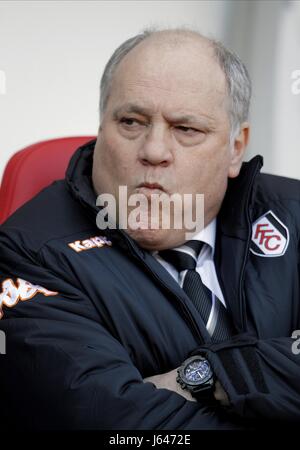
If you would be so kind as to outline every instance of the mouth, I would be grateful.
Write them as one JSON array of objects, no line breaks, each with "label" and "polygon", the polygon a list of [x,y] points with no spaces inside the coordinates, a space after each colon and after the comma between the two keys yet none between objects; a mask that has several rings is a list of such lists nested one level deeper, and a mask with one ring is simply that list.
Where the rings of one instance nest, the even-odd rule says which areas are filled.
[{"label": "mouth", "polygon": [[137,186],[140,190],[140,188],[145,188],[151,190],[159,190],[165,192],[165,189],[158,183],[141,183]]}]

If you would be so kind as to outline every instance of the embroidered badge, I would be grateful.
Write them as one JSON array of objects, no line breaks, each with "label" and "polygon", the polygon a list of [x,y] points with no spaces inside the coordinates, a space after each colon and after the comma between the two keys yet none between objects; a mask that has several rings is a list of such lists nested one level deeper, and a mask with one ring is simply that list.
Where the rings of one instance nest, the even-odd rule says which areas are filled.
[{"label": "embroidered badge", "polygon": [[74,250],[74,251],[79,252],[97,247],[99,248],[105,246],[105,245],[110,246],[112,246],[112,242],[109,240],[104,236],[94,236],[96,237],[91,237],[88,239],[82,240],[78,240],[74,242],[68,244],[68,246]]},{"label": "embroidered badge", "polygon": [[2,283],[2,291],[0,291],[0,320],[3,315],[2,306],[5,305],[9,307],[15,306],[20,300],[23,301],[29,300],[39,293],[48,296],[58,295],[58,292],[48,290],[38,285],[34,285],[27,281],[19,278],[17,278],[16,285],[12,279],[5,279]]},{"label": "embroidered badge", "polygon": [[252,239],[250,249],[253,254],[264,257],[275,257],[284,255],[288,246],[289,240],[289,230],[271,210],[270,210],[253,223],[252,228]]}]

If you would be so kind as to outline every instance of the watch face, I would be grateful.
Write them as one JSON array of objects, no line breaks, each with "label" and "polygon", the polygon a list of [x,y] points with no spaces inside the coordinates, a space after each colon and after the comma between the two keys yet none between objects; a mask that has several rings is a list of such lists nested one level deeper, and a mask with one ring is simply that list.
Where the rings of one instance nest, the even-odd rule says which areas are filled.
[{"label": "watch face", "polygon": [[212,373],[209,362],[206,360],[202,358],[203,359],[198,358],[200,359],[195,359],[187,364],[184,370],[184,376],[186,380],[187,383],[192,384],[201,384],[205,382],[211,378],[212,377]]}]

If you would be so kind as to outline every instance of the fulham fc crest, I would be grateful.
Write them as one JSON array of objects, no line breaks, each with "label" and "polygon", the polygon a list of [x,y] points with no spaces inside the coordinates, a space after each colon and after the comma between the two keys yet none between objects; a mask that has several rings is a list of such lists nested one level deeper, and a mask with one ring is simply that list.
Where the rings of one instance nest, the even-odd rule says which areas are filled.
[{"label": "fulham fc crest", "polygon": [[282,256],[285,252],[288,246],[289,240],[289,230],[278,218],[274,213],[270,210],[253,223],[252,228],[252,239],[250,249],[253,254],[264,257],[273,257]]}]

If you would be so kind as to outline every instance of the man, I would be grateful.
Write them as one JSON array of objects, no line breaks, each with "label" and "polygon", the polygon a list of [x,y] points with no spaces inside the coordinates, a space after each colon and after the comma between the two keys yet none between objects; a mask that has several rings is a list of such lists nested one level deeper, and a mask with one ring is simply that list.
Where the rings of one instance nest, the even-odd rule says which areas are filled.
[{"label": "man", "polygon": [[[219,43],[187,30],[165,30],[143,33],[127,41],[118,48],[106,66],[101,83],[101,120],[97,141],[90,142],[76,152],[70,163],[65,180],[56,182],[16,212],[1,228],[1,328],[7,335],[7,352],[1,357],[2,419],[10,427],[36,429],[231,429],[251,427],[274,420],[289,423],[300,421],[300,357],[292,351],[294,330],[300,329],[299,276],[300,190],[298,181],[260,174],[262,159],[258,157],[241,165],[249,135],[248,112],[251,88],[248,74],[242,62]],[[160,208],[156,218],[159,227],[128,226],[98,230],[102,211],[108,211],[109,221],[113,212],[99,208],[98,195],[107,194],[116,199],[116,210],[123,209],[119,186],[127,187],[128,217],[135,210],[129,200],[134,194],[144,194],[147,206],[152,205],[154,194],[204,195],[204,229],[196,230],[192,238],[187,239],[187,226],[163,228],[161,218],[165,210]],[[147,210],[143,220],[151,219],[153,213]],[[195,217],[197,204],[193,202],[191,209]]]}]

